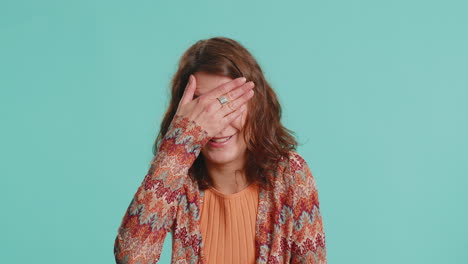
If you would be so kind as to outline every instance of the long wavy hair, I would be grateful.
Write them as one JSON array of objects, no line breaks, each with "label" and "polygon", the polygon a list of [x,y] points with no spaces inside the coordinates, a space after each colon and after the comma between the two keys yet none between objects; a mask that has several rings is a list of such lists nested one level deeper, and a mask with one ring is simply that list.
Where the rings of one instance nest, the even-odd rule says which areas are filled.
[{"label": "long wavy hair", "polygon": [[[247,118],[244,127],[243,133],[247,148],[246,153],[245,175],[249,183],[271,184],[267,176],[267,172],[275,170],[278,160],[283,157],[288,158],[288,152],[297,148],[297,142],[293,136],[294,132],[284,127],[281,122],[281,107],[275,93],[266,80],[260,66],[248,50],[235,40],[224,37],[215,37],[198,41],[194,44],[181,56],[177,70],[171,81],[171,97],[169,106],[162,120],[159,133],[153,146],[153,154],[157,156],[157,151],[174,117],[190,75],[196,72],[202,72],[229,77],[233,79],[243,76],[249,81],[253,81],[255,85],[255,94],[248,102]],[[203,153],[200,153],[189,171],[190,178],[198,183],[198,187],[203,190],[214,184],[208,176],[204,162]]]}]

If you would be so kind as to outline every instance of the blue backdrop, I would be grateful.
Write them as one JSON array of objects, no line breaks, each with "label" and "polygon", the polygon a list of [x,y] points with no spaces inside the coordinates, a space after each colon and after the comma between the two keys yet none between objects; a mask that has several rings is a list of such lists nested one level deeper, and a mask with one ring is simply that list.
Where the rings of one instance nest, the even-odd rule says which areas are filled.
[{"label": "blue backdrop", "polygon": [[[108,0],[54,1],[9,0],[0,2],[0,47],[1,182],[0,186],[2,235],[0,241],[1,263],[114,263],[113,246],[118,227],[134,193],[143,179],[152,156],[151,148],[168,101],[168,86],[180,55],[197,40],[217,36],[233,37],[250,50],[264,69],[266,77],[278,94],[283,107],[285,125],[296,132],[301,145],[298,150],[306,159],[317,182],[326,238],[329,263],[383,264],[398,263],[425,264],[468,263],[468,193],[467,115],[468,85],[468,5],[466,1],[399,0],[389,1],[362,0],[352,1],[112,1]],[[169,263],[171,248],[168,234],[161,263]]]}]

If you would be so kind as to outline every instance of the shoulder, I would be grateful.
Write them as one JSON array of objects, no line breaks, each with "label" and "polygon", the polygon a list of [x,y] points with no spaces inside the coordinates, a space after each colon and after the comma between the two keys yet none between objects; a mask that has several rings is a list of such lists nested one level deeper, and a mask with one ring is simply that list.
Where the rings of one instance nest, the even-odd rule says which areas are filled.
[{"label": "shoulder", "polygon": [[302,195],[307,196],[317,191],[317,187],[315,179],[309,166],[307,162],[297,151],[291,150],[288,155],[288,158],[283,158],[283,163],[286,167],[284,169],[283,176],[291,192],[298,193]]},{"label": "shoulder", "polygon": [[296,190],[294,191],[302,190],[303,192],[310,193],[316,191],[316,182],[307,162],[298,152],[292,150],[288,152],[288,157],[282,157],[282,163],[284,167],[283,173],[283,177],[289,188]]},{"label": "shoulder", "polygon": [[294,171],[298,171],[303,170],[307,165],[308,167],[307,163],[303,157],[297,152],[293,150],[290,150],[288,154],[288,166],[289,170]]},{"label": "shoulder", "polygon": [[284,171],[284,173],[295,175],[293,174],[298,173],[305,171],[303,170],[310,170],[306,161],[299,153],[293,150],[290,150],[287,157],[281,157],[280,162],[280,166]]}]

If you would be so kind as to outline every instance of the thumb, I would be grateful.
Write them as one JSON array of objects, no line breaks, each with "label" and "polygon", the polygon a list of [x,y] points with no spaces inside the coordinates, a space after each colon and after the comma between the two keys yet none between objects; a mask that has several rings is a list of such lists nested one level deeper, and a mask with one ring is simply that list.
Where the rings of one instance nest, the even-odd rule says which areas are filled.
[{"label": "thumb", "polygon": [[190,73],[189,80],[186,86],[182,97],[180,103],[182,105],[184,105],[188,103],[193,100],[194,93],[196,89],[196,77],[191,74]]}]

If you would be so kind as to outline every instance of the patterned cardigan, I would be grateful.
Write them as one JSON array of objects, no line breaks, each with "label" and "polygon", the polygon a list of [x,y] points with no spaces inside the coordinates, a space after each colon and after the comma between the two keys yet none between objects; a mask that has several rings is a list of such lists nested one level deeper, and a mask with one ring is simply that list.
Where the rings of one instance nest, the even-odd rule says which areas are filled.
[{"label": "patterned cardigan", "polygon": [[[200,230],[200,211],[202,207],[204,192],[198,189],[198,184],[188,177],[188,171],[204,145],[210,139],[205,131],[195,122],[183,117],[176,115],[160,145],[157,155],[153,158],[150,169],[133,197],[120,225],[114,244],[114,255],[117,264],[152,264],[158,262],[167,232],[171,232],[173,240],[171,263],[205,264],[202,236]],[[290,151],[290,157],[279,161],[276,171],[267,176],[274,183],[271,188],[260,186],[259,201],[256,223],[255,245],[256,249],[256,263],[296,263],[327,264],[326,256],[325,237],[319,205],[318,193],[315,181],[304,159],[296,151]]]}]

